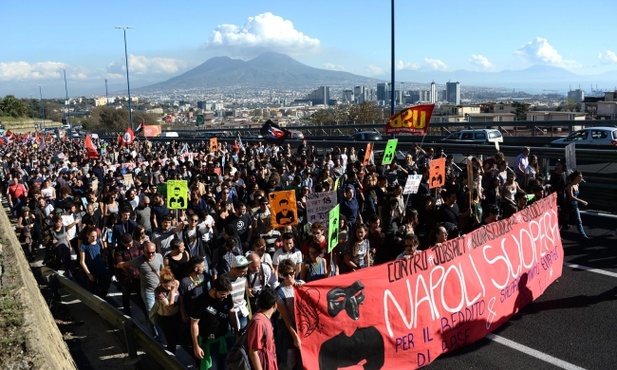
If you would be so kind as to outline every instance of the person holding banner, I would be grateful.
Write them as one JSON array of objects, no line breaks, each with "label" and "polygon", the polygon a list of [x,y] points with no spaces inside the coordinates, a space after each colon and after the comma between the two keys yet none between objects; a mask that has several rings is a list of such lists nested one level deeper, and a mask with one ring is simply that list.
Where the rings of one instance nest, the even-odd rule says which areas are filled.
[{"label": "person holding banner", "polygon": [[404,258],[409,259],[413,257],[416,254],[421,253],[418,249],[419,245],[419,240],[417,236],[412,233],[404,235],[403,240],[405,248],[404,252],[398,255],[396,259]]},{"label": "person holding banner", "polygon": [[277,306],[280,315],[276,323],[276,337],[277,359],[281,370],[294,370],[302,368],[302,363],[300,351],[301,345],[301,340],[296,328],[294,300],[295,300],[295,294],[294,287],[304,284],[304,281],[296,281],[295,276],[299,272],[292,260],[282,260],[279,266],[279,276],[283,278],[282,283],[275,289],[278,295]]}]

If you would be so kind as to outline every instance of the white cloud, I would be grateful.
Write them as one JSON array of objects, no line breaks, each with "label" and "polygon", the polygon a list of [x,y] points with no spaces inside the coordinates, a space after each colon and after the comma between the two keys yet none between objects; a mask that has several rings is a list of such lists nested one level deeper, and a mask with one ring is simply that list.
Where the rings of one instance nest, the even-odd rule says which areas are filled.
[{"label": "white cloud", "polygon": [[207,48],[227,49],[227,51],[246,52],[246,51],[253,52],[274,51],[295,54],[306,52],[312,52],[318,50],[320,46],[320,42],[317,38],[312,38],[295,29],[293,23],[269,12],[267,12],[253,17],[249,17],[243,26],[238,26],[231,24],[223,24],[218,26],[213,30],[209,40],[206,44]]},{"label": "white cloud", "polygon": [[481,55],[472,55],[470,59],[469,60],[470,63],[477,67],[481,70],[486,71],[491,71],[495,69],[495,67],[485,56]]},{"label": "white cloud", "polygon": [[383,69],[377,66],[375,66],[371,64],[372,65],[369,65],[367,69],[367,73],[370,75],[382,75],[383,73]]},{"label": "white cloud", "polygon": [[18,62],[0,62],[0,81],[12,81],[35,80],[57,79],[63,77],[63,69],[67,67],[64,63],[58,62],[41,62],[32,64],[24,61]]},{"label": "white cloud", "polygon": [[398,60],[395,64],[396,70],[410,70],[414,71],[419,69],[420,68],[419,64],[411,62],[405,62],[402,60]]},{"label": "white cloud", "polygon": [[600,52],[598,55],[598,59],[603,63],[609,64],[616,63],[617,63],[617,55],[614,51],[608,50],[606,50],[605,53]]},{"label": "white cloud", "polygon": [[[184,62],[175,59],[154,57],[155,58],[149,58],[144,56],[140,56],[129,54],[129,72],[132,74],[142,75],[151,74],[172,74],[177,72],[186,66]],[[125,64],[125,60],[111,62],[107,66],[107,72],[109,77],[113,78],[120,77],[126,73]]]},{"label": "white cloud", "polygon": [[424,60],[431,70],[443,71],[447,71],[448,67],[445,63],[438,59],[425,58]]},{"label": "white cloud", "polygon": [[332,63],[325,63],[322,65],[325,69],[332,70],[336,70],[340,71],[345,70],[345,68],[344,66]]},{"label": "white cloud", "polygon": [[529,62],[535,64],[543,64],[568,68],[581,66],[574,60],[565,60],[553,46],[549,44],[548,40],[537,36],[535,39],[515,51],[515,54],[520,56]]}]

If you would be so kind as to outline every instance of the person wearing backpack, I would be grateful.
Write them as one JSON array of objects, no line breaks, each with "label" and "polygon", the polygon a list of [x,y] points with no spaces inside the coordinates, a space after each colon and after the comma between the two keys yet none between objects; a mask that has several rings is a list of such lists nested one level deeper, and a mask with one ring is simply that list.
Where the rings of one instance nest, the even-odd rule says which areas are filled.
[{"label": "person wearing backpack", "polygon": [[278,295],[273,288],[269,286],[264,286],[258,295],[256,304],[259,311],[253,317],[248,326],[248,331],[247,352],[253,369],[258,370],[278,370],[276,351],[274,339],[273,325],[271,319],[277,308]]},{"label": "person wearing backpack", "polygon": [[191,308],[190,316],[191,320],[191,336],[193,347],[195,357],[201,361],[200,366],[200,370],[206,370],[210,369],[219,370],[224,370],[228,368],[225,362],[227,356],[228,350],[232,348],[234,340],[230,319],[232,312],[233,305],[231,297],[232,284],[226,276],[219,276],[212,284],[208,292],[201,295],[194,303]]}]

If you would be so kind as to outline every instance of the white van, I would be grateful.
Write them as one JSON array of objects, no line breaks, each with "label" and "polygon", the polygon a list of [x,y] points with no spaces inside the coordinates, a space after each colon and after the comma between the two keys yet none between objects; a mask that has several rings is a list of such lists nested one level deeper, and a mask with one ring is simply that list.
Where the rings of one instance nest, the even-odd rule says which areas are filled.
[{"label": "white van", "polygon": [[463,143],[477,143],[475,144],[496,143],[494,142],[503,143],[503,137],[500,131],[496,129],[473,129],[471,130],[463,130],[452,133],[441,140],[442,142]]},{"label": "white van", "polygon": [[165,138],[179,138],[179,136],[178,132],[170,131],[165,131],[160,134],[160,137]]}]

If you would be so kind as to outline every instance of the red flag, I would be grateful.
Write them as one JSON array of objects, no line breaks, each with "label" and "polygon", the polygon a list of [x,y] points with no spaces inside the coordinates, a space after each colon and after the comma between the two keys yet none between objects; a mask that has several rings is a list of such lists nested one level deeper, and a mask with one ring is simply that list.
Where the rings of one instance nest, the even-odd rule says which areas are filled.
[{"label": "red flag", "polygon": [[132,144],[135,138],[135,135],[132,129],[131,128],[127,128],[127,130],[123,136],[122,135],[120,143],[125,146],[130,145]]},{"label": "red flag", "polygon": [[432,113],[435,106],[434,104],[427,104],[423,105],[419,105],[408,108],[391,116],[388,121],[385,128],[385,134],[399,134],[403,133],[414,134],[421,134],[425,135],[428,129]]},{"label": "red flag", "polygon": [[98,159],[99,158],[99,154],[96,148],[93,143],[90,135],[86,135],[85,140],[85,147],[87,152],[88,158],[94,159]]}]

